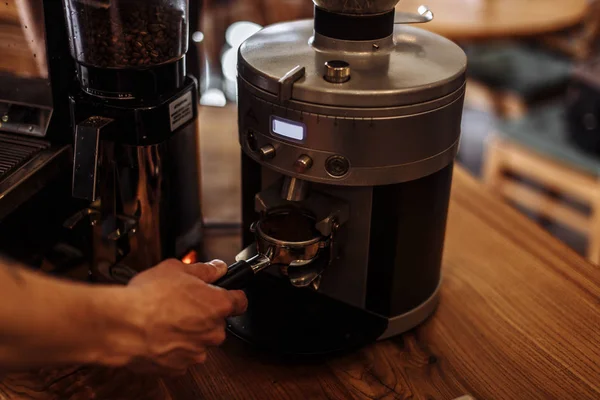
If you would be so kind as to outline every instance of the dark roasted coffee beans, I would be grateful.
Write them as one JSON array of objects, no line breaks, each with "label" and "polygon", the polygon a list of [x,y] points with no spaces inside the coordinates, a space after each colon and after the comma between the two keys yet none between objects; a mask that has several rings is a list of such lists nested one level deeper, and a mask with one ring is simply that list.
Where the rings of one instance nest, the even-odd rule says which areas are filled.
[{"label": "dark roasted coffee beans", "polygon": [[181,8],[168,6],[169,2],[177,5],[177,1],[152,0],[136,1],[114,1],[106,8],[88,5],[78,0],[68,0],[71,15],[72,49],[74,55],[79,61],[93,66],[113,68],[143,68],[171,61],[182,56],[187,51],[187,25],[186,16]]}]

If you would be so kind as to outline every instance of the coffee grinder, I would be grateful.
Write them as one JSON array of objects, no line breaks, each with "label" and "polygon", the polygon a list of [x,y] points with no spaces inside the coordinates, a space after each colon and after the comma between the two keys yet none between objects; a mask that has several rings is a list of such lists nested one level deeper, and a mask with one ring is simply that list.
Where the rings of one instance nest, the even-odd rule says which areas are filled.
[{"label": "coffee grinder", "polygon": [[81,221],[90,221],[93,231],[93,254],[91,274],[95,280],[125,282],[136,273],[156,265],[165,258],[180,257],[200,244],[201,236],[201,216],[199,192],[199,154],[197,125],[197,81],[186,73],[185,55],[188,49],[188,0],[63,0],[69,34],[71,55],[76,62],[77,86],[71,93],[70,104],[74,133],[73,197],[87,200],[91,205],[80,211],[64,224],[71,228]]},{"label": "coffee grinder", "polygon": [[242,339],[281,354],[319,354],[340,351],[405,332],[423,322],[436,309],[441,279],[441,264],[454,158],[458,150],[465,85],[466,56],[459,46],[444,38],[408,24],[429,22],[434,15],[423,6],[415,13],[395,13],[396,0],[382,1],[315,0],[314,19],[271,25],[251,37],[240,47],[238,64],[239,133],[242,155],[244,251],[237,258],[256,275],[245,288],[250,302],[247,314],[229,320],[229,330]]}]

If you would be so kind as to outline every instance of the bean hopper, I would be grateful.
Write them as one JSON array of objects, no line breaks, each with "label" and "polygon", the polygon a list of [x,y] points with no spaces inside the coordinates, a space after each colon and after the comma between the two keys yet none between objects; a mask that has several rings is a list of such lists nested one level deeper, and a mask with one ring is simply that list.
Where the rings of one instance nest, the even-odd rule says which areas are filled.
[{"label": "bean hopper", "polygon": [[429,22],[434,14],[424,6],[415,13],[396,13],[396,1],[338,0],[315,0],[314,19],[270,25],[250,38],[240,47],[238,62],[239,136],[242,152],[244,251],[237,256],[239,261],[224,280],[239,274],[251,277],[245,287],[250,302],[247,314],[229,320],[229,330],[239,337],[271,351],[290,354],[319,354],[339,351],[402,333],[423,322],[437,307],[441,278],[441,264],[454,158],[458,150],[465,85],[466,55],[453,42],[409,24]]},{"label": "bean hopper", "polygon": [[92,276],[101,281],[126,281],[137,272],[152,267],[166,258],[180,257],[199,244],[201,237],[201,217],[199,201],[199,164],[196,120],[197,114],[197,81],[186,73],[185,55],[188,48],[188,0],[63,0],[69,33],[71,53],[76,62],[77,84],[70,97],[71,115],[75,135],[73,184],[72,191],[75,198],[87,200],[91,204],[67,221],[65,226],[72,227],[82,220],[91,222],[93,233]]}]

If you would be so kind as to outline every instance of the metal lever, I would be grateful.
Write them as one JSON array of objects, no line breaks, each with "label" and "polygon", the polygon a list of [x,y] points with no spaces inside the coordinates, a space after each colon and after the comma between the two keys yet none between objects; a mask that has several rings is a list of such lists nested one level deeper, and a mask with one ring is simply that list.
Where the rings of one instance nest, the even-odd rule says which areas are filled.
[{"label": "metal lever", "polygon": [[306,68],[298,65],[286,73],[278,82],[279,86],[278,91],[279,91],[278,96],[280,102],[289,101],[292,97],[292,91],[294,83],[303,77],[304,77]]},{"label": "metal lever", "polygon": [[98,221],[100,217],[100,211],[90,208],[86,208],[78,212],[72,216],[67,219],[63,224],[64,227],[71,230],[75,228],[75,226],[79,224],[84,218],[89,217],[91,225],[95,225]]},{"label": "metal lever", "polygon": [[107,239],[114,241],[116,241],[123,237],[127,236],[131,236],[137,232],[138,225],[138,221],[134,218],[123,216],[117,216],[117,221],[122,222],[122,228],[118,228],[107,236]]},{"label": "metal lever", "polygon": [[395,17],[394,24],[406,24],[421,23],[425,23],[429,22],[433,20],[434,16],[431,10],[425,5],[418,6],[417,13],[419,14],[404,12],[396,12]]},{"label": "metal lever", "polygon": [[94,116],[77,125],[75,133],[75,147],[72,192],[73,197],[90,201],[92,202],[96,200],[97,173],[99,149],[99,143],[104,131],[111,125],[114,119]]}]

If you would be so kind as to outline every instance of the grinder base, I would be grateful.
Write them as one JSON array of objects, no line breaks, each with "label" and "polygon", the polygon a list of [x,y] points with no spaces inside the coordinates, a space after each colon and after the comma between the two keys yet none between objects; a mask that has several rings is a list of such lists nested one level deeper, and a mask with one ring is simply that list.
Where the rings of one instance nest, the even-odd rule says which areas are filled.
[{"label": "grinder base", "polygon": [[[228,319],[228,330],[238,338],[264,351],[290,356],[308,356],[333,355],[353,350],[382,338],[390,336],[391,320],[387,318],[359,309],[309,290],[295,288],[271,275],[265,274],[256,277],[251,287],[245,289],[249,303],[248,311],[244,315]],[[428,302],[428,307],[421,309],[419,318],[414,319],[414,315],[407,315],[414,322],[409,326],[403,323],[403,329],[393,334],[399,334],[414,327],[423,321],[434,311],[438,296],[436,292]]]}]

